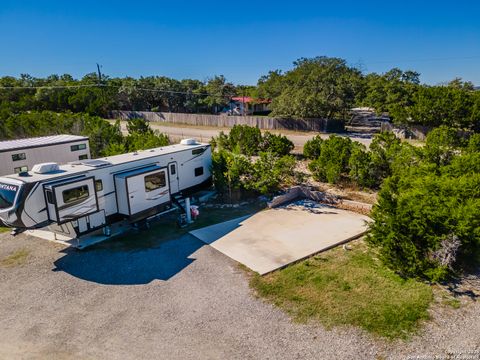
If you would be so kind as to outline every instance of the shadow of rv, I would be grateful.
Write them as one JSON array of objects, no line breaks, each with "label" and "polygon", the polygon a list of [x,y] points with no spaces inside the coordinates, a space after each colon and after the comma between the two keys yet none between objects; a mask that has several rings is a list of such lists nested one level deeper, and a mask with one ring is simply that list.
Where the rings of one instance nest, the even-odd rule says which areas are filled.
[{"label": "shadow of rv", "polygon": [[201,241],[188,234],[178,238],[157,243],[154,247],[131,249],[110,249],[104,246],[96,247],[81,251],[71,248],[67,248],[61,251],[66,255],[54,262],[55,267],[52,271],[62,271],[84,280],[107,285],[134,285],[147,284],[154,280],[167,280],[174,276],[192,263],[196,259],[191,255],[204,245]]}]

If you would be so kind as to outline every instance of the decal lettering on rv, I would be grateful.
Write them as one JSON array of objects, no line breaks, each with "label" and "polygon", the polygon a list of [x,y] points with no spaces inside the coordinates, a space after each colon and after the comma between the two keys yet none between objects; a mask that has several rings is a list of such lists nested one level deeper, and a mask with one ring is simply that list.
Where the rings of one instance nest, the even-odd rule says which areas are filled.
[{"label": "decal lettering on rv", "polygon": [[0,190],[4,190],[16,192],[18,189],[18,187],[14,185],[5,184],[1,184],[0,182]]}]

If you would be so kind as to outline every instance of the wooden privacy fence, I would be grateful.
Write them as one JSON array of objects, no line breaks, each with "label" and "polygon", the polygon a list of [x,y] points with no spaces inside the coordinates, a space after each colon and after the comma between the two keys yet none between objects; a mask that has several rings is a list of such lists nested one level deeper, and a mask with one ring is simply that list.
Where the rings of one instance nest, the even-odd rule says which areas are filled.
[{"label": "wooden privacy fence", "polygon": [[234,116],[201,114],[173,113],[161,112],[131,111],[119,111],[111,111],[111,118],[115,119],[126,120],[134,118],[142,118],[150,122],[163,122],[175,124],[184,124],[198,126],[223,127],[230,128],[236,125],[247,125],[256,127],[267,130],[288,130],[305,131],[328,132],[342,132],[345,130],[343,121],[331,119],[299,119],[277,118],[257,116]]}]

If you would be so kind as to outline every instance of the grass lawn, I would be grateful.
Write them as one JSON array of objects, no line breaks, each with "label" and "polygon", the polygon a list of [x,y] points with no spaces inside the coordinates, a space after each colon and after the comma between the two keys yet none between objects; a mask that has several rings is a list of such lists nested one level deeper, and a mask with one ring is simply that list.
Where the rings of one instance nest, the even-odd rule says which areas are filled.
[{"label": "grass lawn", "polygon": [[26,249],[22,248],[12,253],[8,256],[5,258],[0,260],[0,265],[6,267],[12,267],[22,265],[26,262],[30,252]]},{"label": "grass lawn", "polygon": [[0,233],[3,233],[8,232],[12,229],[9,228],[0,226]]},{"label": "grass lawn", "polygon": [[136,231],[132,229],[124,234],[114,237],[110,240],[91,246],[90,249],[106,248],[110,250],[138,250],[157,246],[162,242],[178,238],[193,230],[215,224],[260,211],[266,207],[265,203],[252,202],[247,205],[231,208],[208,208],[200,205],[200,216],[190,225],[184,228],[179,228],[176,224],[178,213],[174,212],[159,219],[153,222],[148,230],[146,229]]},{"label": "grass lawn", "polygon": [[254,275],[251,279],[251,285],[260,297],[264,297],[286,311],[296,320],[302,322],[317,320],[327,327],[338,325],[350,325],[359,326],[374,334],[389,338],[407,338],[419,327],[421,320],[428,318],[428,309],[433,299],[433,291],[429,285],[413,280],[405,280],[386,269],[361,240],[350,243],[352,248],[349,252],[341,248],[334,249],[265,276]]}]

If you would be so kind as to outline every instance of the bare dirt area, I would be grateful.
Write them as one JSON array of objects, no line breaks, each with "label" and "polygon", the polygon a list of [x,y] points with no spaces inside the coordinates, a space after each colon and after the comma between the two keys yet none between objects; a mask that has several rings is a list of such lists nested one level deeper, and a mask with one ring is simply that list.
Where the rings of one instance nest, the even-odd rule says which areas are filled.
[{"label": "bare dirt area", "polygon": [[308,168],[309,160],[297,160],[295,169],[304,179],[305,185],[314,187],[315,188],[330,195],[344,199],[362,202],[368,204],[375,204],[377,199],[377,192],[372,190],[364,189],[360,189],[350,184],[330,184],[317,181],[313,179],[311,172]]},{"label": "bare dirt area", "polygon": [[0,359],[149,359],[154,358],[183,359],[404,359],[410,355],[444,355],[447,351],[460,352],[480,350],[480,304],[462,296],[462,306],[458,309],[442,306],[432,311],[432,318],[418,335],[407,341],[390,342],[373,337],[358,329],[347,327],[327,329],[317,324],[306,325],[295,323],[279,309],[257,298],[248,285],[249,276],[237,263],[190,235],[183,235],[175,239],[149,242],[149,246],[116,246],[112,243],[82,251],[73,250],[57,244],[23,235],[13,238],[6,234],[0,234]]}]

